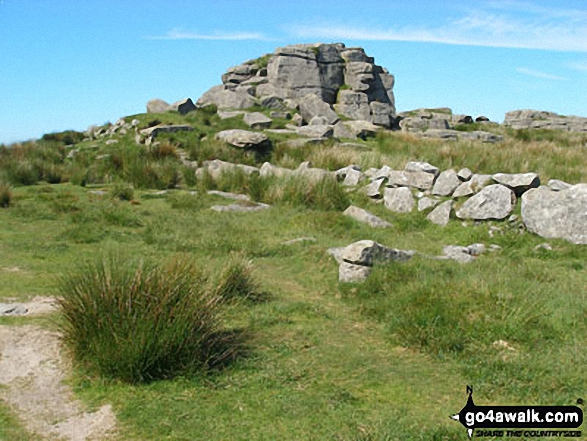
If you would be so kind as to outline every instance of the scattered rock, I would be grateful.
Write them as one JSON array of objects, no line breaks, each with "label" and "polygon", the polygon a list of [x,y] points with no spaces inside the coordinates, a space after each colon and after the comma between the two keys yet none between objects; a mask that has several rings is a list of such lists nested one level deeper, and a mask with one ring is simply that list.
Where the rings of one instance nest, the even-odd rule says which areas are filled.
[{"label": "scattered rock", "polygon": [[553,249],[551,245],[547,243],[543,243],[538,245],[533,249],[536,251],[541,250],[552,251]]},{"label": "scattered rock", "polygon": [[196,106],[190,98],[186,98],[186,99],[181,100],[174,103],[169,106],[167,110],[169,110],[176,111],[182,115],[184,115],[188,114],[188,113],[196,110]]},{"label": "scattered rock", "polygon": [[440,172],[438,168],[426,162],[409,162],[405,165],[404,170],[408,172],[424,172],[429,173],[437,177]]},{"label": "scattered rock", "polygon": [[457,173],[452,169],[441,172],[437,179],[432,190],[432,194],[439,196],[448,196],[452,194],[461,184],[461,180],[458,178]]},{"label": "scattered rock", "polygon": [[247,112],[243,111],[226,111],[218,110],[217,113],[220,119],[224,120],[227,119],[232,118],[243,115]]},{"label": "scattered rock", "polygon": [[523,221],[528,230],[544,238],[562,238],[576,244],[587,244],[587,184],[578,184],[565,190],[553,191],[545,187],[529,190],[522,195],[522,202],[521,209]]},{"label": "scattered rock", "polygon": [[356,265],[371,266],[376,262],[393,261],[405,261],[410,259],[414,255],[414,251],[407,251],[388,248],[378,243],[371,240],[362,240],[344,247],[339,254],[340,258],[345,262]]},{"label": "scattered rock", "polygon": [[386,188],[384,191],[384,197],[385,207],[391,211],[404,213],[411,212],[414,206],[414,199],[411,192],[409,188],[405,187],[400,187],[398,188]]},{"label": "scattered rock", "polygon": [[244,194],[238,194],[227,192],[220,191],[216,190],[209,190],[206,194],[218,196],[228,199],[243,201],[250,201],[250,197],[248,195]]},{"label": "scattered rock", "polygon": [[381,179],[376,179],[371,182],[370,184],[365,187],[365,191],[366,195],[370,197],[375,199],[379,199],[382,197],[381,192],[381,188],[387,180],[384,178],[379,178]]},{"label": "scattered rock", "polygon": [[400,171],[390,170],[387,174],[388,181],[387,186],[398,186],[414,188],[425,190],[432,188],[434,181],[434,175],[430,173],[419,171]]},{"label": "scattered rock", "polygon": [[237,129],[233,129],[231,130],[227,130],[217,133],[215,138],[238,148],[253,149],[262,149],[267,148],[270,144],[270,142],[265,134]]},{"label": "scattered rock", "polygon": [[433,223],[442,226],[446,226],[450,218],[450,214],[452,207],[453,201],[449,200],[444,202],[436,207],[432,212],[428,214],[427,219]]},{"label": "scattered rock", "polygon": [[165,102],[164,100],[158,99],[153,99],[149,101],[148,101],[146,105],[146,109],[147,113],[162,113],[166,111],[169,107],[169,103]]},{"label": "scattered rock", "polygon": [[350,205],[343,213],[343,215],[353,218],[359,222],[364,223],[372,227],[377,228],[382,228],[391,227],[390,223],[384,220],[361,208]]},{"label": "scattered rock", "polygon": [[422,197],[418,202],[418,211],[424,211],[428,209],[436,206],[440,201],[437,199],[435,199],[427,197]]},{"label": "scattered rock", "polygon": [[372,270],[370,266],[357,265],[345,262],[341,262],[339,266],[339,282],[344,283],[361,283],[366,281],[370,274]]},{"label": "scattered rock", "polygon": [[508,188],[499,184],[495,184],[486,187],[477,194],[468,199],[456,213],[457,217],[464,219],[484,220],[489,219],[503,219],[510,214],[515,204],[516,200],[515,194]]},{"label": "scattered rock", "polygon": [[518,197],[531,188],[536,188],[540,186],[540,179],[536,173],[510,174],[498,173],[491,176],[496,183],[503,185],[512,190]]},{"label": "scattered rock", "polygon": [[333,127],[329,125],[309,125],[307,126],[302,126],[297,129],[297,133],[302,136],[319,139],[323,139],[332,137],[334,133]]},{"label": "scattered rock", "polygon": [[473,174],[470,169],[466,168],[462,168],[457,174],[457,177],[462,181],[468,181],[472,178]]},{"label": "scattered rock", "polygon": [[560,180],[552,179],[548,181],[547,185],[550,190],[555,191],[560,191],[565,190],[571,187],[572,187],[572,185]]},{"label": "scattered rock", "polygon": [[234,203],[236,204],[224,205],[215,205],[210,208],[213,210],[219,212],[237,212],[241,213],[262,211],[271,207],[266,204],[261,203],[251,204],[242,204]]},{"label": "scattered rock", "polygon": [[469,196],[478,192],[491,182],[491,175],[484,175],[476,174],[471,177],[471,179],[459,185],[452,195],[455,198],[460,197]]},{"label": "scattered rock", "polygon": [[259,112],[255,112],[251,113],[246,113],[243,119],[245,123],[251,127],[251,128],[256,130],[265,129],[270,127],[272,123],[272,119],[267,117],[263,114]]}]

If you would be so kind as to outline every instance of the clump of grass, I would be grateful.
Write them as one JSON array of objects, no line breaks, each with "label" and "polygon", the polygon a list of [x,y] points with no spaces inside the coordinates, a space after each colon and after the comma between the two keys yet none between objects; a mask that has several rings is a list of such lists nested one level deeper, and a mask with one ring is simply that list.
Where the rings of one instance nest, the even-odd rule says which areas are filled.
[{"label": "clump of grass", "polygon": [[348,195],[345,191],[338,183],[334,177],[327,176],[317,181],[313,181],[300,177],[294,177],[282,180],[269,189],[265,198],[265,202],[272,203],[281,203],[296,206],[304,206],[309,208],[323,210],[327,211],[332,210],[340,211],[345,209],[349,204],[349,199]]},{"label": "clump of grass", "polygon": [[252,299],[258,295],[258,288],[252,277],[252,272],[253,266],[251,260],[247,259],[244,255],[239,253],[231,255],[225,263],[223,269],[217,278],[213,288],[216,295],[225,300],[231,301],[241,299]]},{"label": "clump of grass", "polygon": [[4,208],[8,208],[11,204],[12,200],[12,190],[10,186],[8,184],[4,183],[0,183],[0,207]]},{"label": "clump of grass", "polygon": [[112,188],[110,192],[111,196],[118,199],[123,200],[129,201],[133,199],[134,195],[134,188],[130,185],[126,183],[122,182],[117,182]]},{"label": "clump of grass", "polygon": [[77,360],[101,375],[131,383],[142,382],[190,374],[211,365],[228,352],[217,353],[219,336],[221,299],[207,288],[205,273],[193,262],[185,258],[177,258],[165,263],[157,263],[111,255],[84,263],[61,278],[59,303],[65,319],[61,327],[63,338]]}]

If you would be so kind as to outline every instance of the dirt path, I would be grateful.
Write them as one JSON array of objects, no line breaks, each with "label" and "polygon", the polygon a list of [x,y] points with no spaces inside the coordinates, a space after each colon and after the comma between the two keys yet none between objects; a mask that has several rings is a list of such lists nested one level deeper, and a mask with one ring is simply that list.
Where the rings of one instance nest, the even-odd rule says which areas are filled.
[{"label": "dirt path", "polygon": [[114,433],[116,418],[110,406],[105,405],[95,412],[84,412],[82,403],[75,399],[71,391],[63,382],[70,367],[61,355],[58,334],[38,327],[28,326],[0,326],[0,396],[15,412],[28,430],[46,439],[59,439],[75,441],[96,440],[107,438]]}]

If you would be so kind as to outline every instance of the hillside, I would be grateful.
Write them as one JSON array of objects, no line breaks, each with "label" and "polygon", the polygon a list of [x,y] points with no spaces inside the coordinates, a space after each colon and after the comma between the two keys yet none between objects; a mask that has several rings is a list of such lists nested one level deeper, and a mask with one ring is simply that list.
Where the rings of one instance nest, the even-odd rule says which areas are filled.
[{"label": "hillside", "polygon": [[[474,384],[477,404],[574,405],[587,395],[581,367],[587,362],[587,119],[537,111],[512,111],[501,125],[476,115],[454,115],[449,108],[397,111],[392,76],[361,49],[342,45],[294,45],[232,68],[222,78],[223,83],[193,102],[190,98],[171,105],[161,100],[149,101],[146,111],[82,132],[47,133],[42,139],[0,147],[0,364],[18,360],[21,352],[42,352],[44,340],[56,348],[45,356],[62,358],[55,384],[65,381],[71,390],[63,398],[115,425],[111,439],[225,439],[464,440],[464,428],[447,417],[464,407],[466,384]],[[64,281],[81,263],[122,256],[118,262],[148,260],[162,263],[188,257],[214,281],[224,277],[235,261],[243,263],[249,284],[241,299],[220,304],[222,342],[233,345],[222,363],[209,363],[202,370],[136,382],[102,374],[86,359],[75,357],[75,350],[57,343],[69,318],[54,299],[64,297]],[[75,439],[63,422],[82,411],[50,415],[57,410],[29,406],[23,378],[0,375],[0,439]],[[114,358],[133,338],[108,341]],[[31,305],[53,305],[39,313]]]}]

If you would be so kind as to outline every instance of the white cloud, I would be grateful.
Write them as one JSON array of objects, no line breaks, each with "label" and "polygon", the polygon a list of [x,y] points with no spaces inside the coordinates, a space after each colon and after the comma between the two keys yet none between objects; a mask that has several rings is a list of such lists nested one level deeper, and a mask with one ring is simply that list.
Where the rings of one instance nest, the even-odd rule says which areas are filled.
[{"label": "white cloud", "polygon": [[204,34],[193,32],[188,32],[175,29],[170,31],[165,36],[154,36],[144,37],[145,39],[158,40],[224,40],[228,41],[257,40],[268,40],[262,33],[250,32],[216,32],[209,34]]},{"label": "white cloud", "polygon": [[527,2],[490,2],[462,16],[447,20],[436,26],[402,27],[383,29],[379,28],[337,25],[302,25],[290,27],[290,32],[297,37],[339,40],[366,40],[433,42],[446,44],[495,47],[534,49],[561,51],[587,52],[587,12],[574,10],[539,7]]},{"label": "white cloud", "polygon": [[587,61],[580,61],[576,62],[568,63],[567,66],[568,67],[571,69],[582,72],[587,72]]},{"label": "white cloud", "polygon": [[520,67],[515,70],[519,73],[537,78],[542,79],[550,80],[563,81],[567,79],[563,77],[550,74],[539,71],[526,68],[522,67]]}]

